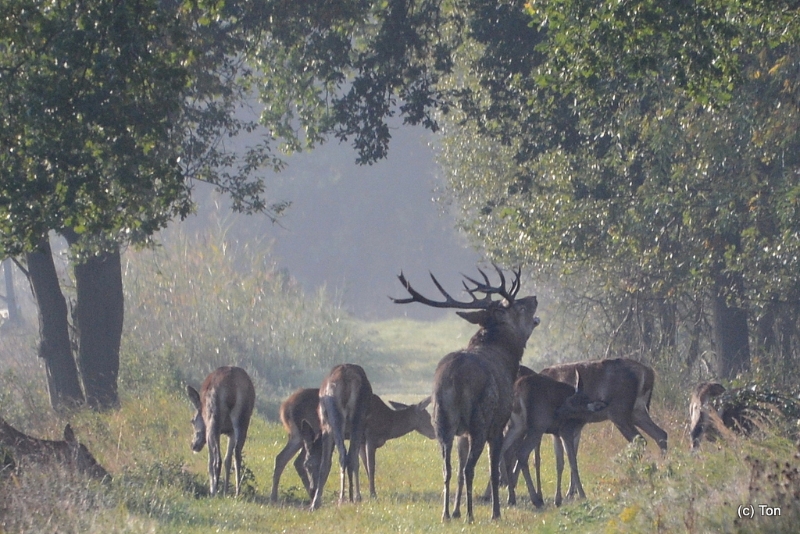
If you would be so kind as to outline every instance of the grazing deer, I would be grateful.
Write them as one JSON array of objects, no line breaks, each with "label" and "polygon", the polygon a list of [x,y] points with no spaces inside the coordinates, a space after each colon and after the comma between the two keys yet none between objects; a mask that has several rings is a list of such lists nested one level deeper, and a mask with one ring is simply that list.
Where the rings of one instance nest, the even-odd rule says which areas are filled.
[{"label": "grazing deer", "polygon": [[[575,387],[534,373],[522,376],[515,382],[513,407],[503,444],[503,458],[508,473],[509,505],[516,504],[515,488],[519,471],[523,472],[531,502],[538,507],[543,506],[540,471],[540,458],[538,450],[543,434],[552,434],[564,444],[571,469],[571,478],[580,496],[585,497],[579,476],[577,460],[577,451],[574,446],[573,435],[577,426],[607,407],[606,403],[590,399],[583,390],[583,383],[578,372]],[[557,482],[555,505],[560,506],[562,502],[561,483],[564,464],[563,455],[556,450]],[[530,452],[535,451],[536,487],[532,483],[528,463]]]},{"label": "grazing deer", "polygon": [[[663,454],[667,452],[667,433],[651,420],[649,410],[655,378],[655,374],[651,367],[629,359],[619,358],[577,362],[562,364],[543,369],[540,373],[561,382],[570,383],[579,371],[584,387],[584,392],[592,399],[607,403],[607,408],[587,417],[585,422],[590,423],[610,420],[629,442],[641,435],[637,427],[655,439]],[[584,423],[575,427],[573,440],[576,453],[579,447],[580,436]],[[567,498],[573,497],[577,489],[572,478],[567,494]],[[554,441],[557,454],[563,454],[561,439]]]},{"label": "grazing deer", "polygon": [[[288,442],[276,458],[271,497],[272,502],[277,501],[278,487],[280,477],[288,461],[299,452],[293,464],[312,500],[316,484],[315,478],[319,468],[322,447],[318,447],[320,430],[317,410],[319,395],[317,389],[301,389],[290,396],[281,406],[280,413],[283,424],[289,434]],[[430,401],[430,397],[417,404],[410,406],[389,400],[392,407],[388,407],[378,395],[373,394],[366,422],[365,440],[360,452],[360,457],[364,464],[369,478],[371,496],[375,498],[375,452],[390,439],[394,439],[415,430],[430,439],[435,437],[429,413],[425,410]]]},{"label": "grazing deer", "polygon": [[747,435],[767,424],[776,423],[780,425],[786,421],[796,421],[800,416],[800,402],[795,396],[773,388],[755,385],[727,390],[719,383],[702,382],[694,388],[690,402],[690,431],[691,449],[696,450],[704,436],[711,441],[720,436],[730,440],[734,432]]},{"label": "grazing deer", "polygon": [[111,481],[111,476],[96,460],[84,445],[78,442],[70,425],[65,425],[63,439],[57,441],[34,438],[19,431],[0,418],[0,446],[9,449],[19,465],[26,459],[30,459],[35,462],[48,463],[57,463],[67,466],[98,480]]},{"label": "grazing deer", "polygon": [[[318,412],[319,400],[319,389],[315,388],[298,389],[280,405],[280,419],[288,434],[288,441],[276,457],[270,501],[276,502],[278,498],[278,487],[281,475],[290,459],[297,455],[294,466],[305,488],[309,494],[309,498],[313,500],[321,450],[313,455],[312,451],[319,441],[320,427]],[[308,463],[315,461],[315,465]]]},{"label": "grazing deer", "polygon": [[717,433],[727,433],[727,428],[715,407],[711,406],[711,399],[721,395],[727,390],[720,383],[700,382],[694,389],[690,399],[690,435],[691,449],[696,450],[699,446],[701,440],[704,436],[710,441],[715,441]]},{"label": "grazing deer", "polygon": [[370,493],[371,497],[377,497],[375,486],[375,471],[376,465],[375,456],[376,450],[384,445],[387,440],[400,437],[412,431],[416,431],[430,439],[435,439],[435,434],[430,415],[426,409],[431,400],[429,396],[418,404],[410,405],[390,401],[391,409],[378,396],[373,394],[368,415],[367,415],[365,444],[362,448],[361,453],[369,479]]},{"label": "grazing deer", "polygon": [[217,493],[222,462],[221,457],[220,434],[228,435],[228,447],[224,462],[225,466],[225,479],[222,493],[227,495],[231,466],[232,455],[235,463],[236,497],[240,492],[240,485],[242,474],[242,452],[255,402],[255,391],[251,380],[246,371],[238,367],[225,366],[217,369],[208,375],[201,386],[200,392],[187,384],[187,393],[196,410],[192,422],[194,429],[194,435],[191,447],[195,453],[200,452],[207,443],[209,456],[208,467],[210,482],[210,492],[212,496]]},{"label": "grazing deer", "polygon": [[[475,310],[456,312],[460,317],[480,327],[465,349],[448,354],[439,363],[434,374],[433,401],[433,423],[444,463],[444,491],[443,520],[450,520],[451,449],[455,437],[459,436],[459,490],[456,494],[453,517],[460,517],[460,490],[462,481],[466,482],[467,521],[473,521],[472,497],[474,470],[485,443],[489,444],[492,505],[492,520],[501,517],[498,494],[500,457],[504,429],[511,413],[514,384],[526,343],[539,321],[535,314],[538,304],[535,296],[515,299],[520,287],[520,271],[515,272],[515,278],[510,289],[506,289],[506,282],[500,267],[494,266],[500,277],[500,286],[493,287],[485,273],[479,269],[485,284],[464,276],[474,287],[463,285],[472,298],[470,302],[455,301],[431,274],[432,281],[446,300],[442,301],[430,300],[414,290],[401,273],[399,279],[411,297],[402,299],[392,299],[397,303],[419,302],[432,307]],[[500,295],[503,300],[491,300],[494,294]],[[484,298],[477,298],[475,293],[484,293]]]},{"label": "grazing deer", "polygon": [[[330,470],[334,443],[338,451],[340,467],[340,490],[339,503],[343,504],[345,495],[345,477],[347,477],[350,501],[361,500],[359,481],[359,452],[365,438],[366,420],[373,389],[362,366],[351,364],[343,364],[334,367],[323,381],[319,391],[319,402],[318,409],[322,444],[321,461],[311,506],[312,511],[321,506],[324,487]],[[344,442],[348,433],[350,437],[350,449],[346,448]],[[355,478],[355,496],[354,493],[354,476]]]}]

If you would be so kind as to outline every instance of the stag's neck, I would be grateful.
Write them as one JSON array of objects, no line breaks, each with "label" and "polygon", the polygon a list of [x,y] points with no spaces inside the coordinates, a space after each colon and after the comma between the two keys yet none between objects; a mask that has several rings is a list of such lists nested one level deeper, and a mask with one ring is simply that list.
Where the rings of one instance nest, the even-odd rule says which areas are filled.
[{"label": "stag's neck", "polygon": [[516,375],[520,363],[523,356],[526,343],[526,340],[520,340],[518,335],[515,332],[495,327],[482,327],[470,340],[468,347],[468,351],[476,351],[485,347],[495,350],[500,355],[503,360],[504,365],[508,368],[510,372]]}]

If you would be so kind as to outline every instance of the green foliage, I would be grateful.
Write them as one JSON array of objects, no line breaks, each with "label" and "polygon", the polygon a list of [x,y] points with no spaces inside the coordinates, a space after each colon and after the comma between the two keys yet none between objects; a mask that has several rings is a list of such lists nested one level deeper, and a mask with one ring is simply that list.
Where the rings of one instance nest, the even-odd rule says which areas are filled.
[{"label": "green foliage", "polygon": [[[191,179],[206,180],[231,195],[235,210],[271,212],[263,197],[263,181],[253,173],[266,164],[279,165],[264,144],[235,151],[221,144],[222,140],[256,128],[255,121],[239,119],[235,114],[247,90],[246,71],[236,57],[245,45],[240,27],[230,25],[239,4],[233,3],[224,10],[194,3],[145,1],[132,4],[99,0],[51,5],[21,0],[11,0],[3,3],[0,25],[0,139],[5,149],[0,156],[0,248],[5,256],[33,250],[48,231],[73,230],[90,250],[112,243],[141,243],[174,218],[184,218],[192,211]],[[286,206],[276,205],[272,208],[277,213]]]},{"label": "green foliage", "polygon": [[[453,195],[463,208],[463,225],[497,261],[530,265],[541,278],[560,271],[569,292],[587,292],[586,287],[603,288],[602,312],[596,320],[611,336],[608,347],[656,359],[670,351],[680,354],[689,371],[710,345],[699,346],[697,339],[710,337],[705,298],[718,296],[754,317],[783,317],[757,333],[772,352],[765,360],[791,359],[796,319],[770,308],[796,309],[799,218],[795,200],[798,138],[797,89],[798,30],[795,5],[721,1],[702,4],[565,0],[554,2],[476,2],[457,14],[467,20],[453,75],[443,79],[439,86],[458,95],[458,106],[442,119],[445,135],[440,152]],[[785,336],[793,340],[777,354],[777,338]]]},{"label": "green foliage", "polygon": [[174,387],[183,381],[200,383],[210,371],[222,365],[237,365],[247,369],[254,381],[260,398],[277,397],[294,387],[316,385],[333,365],[344,362],[366,363],[373,357],[373,350],[355,331],[354,325],[332,297],[324,289],[307,296],[289,274],[278,269],[271,260],[268,246],[258,243],[232,242],[221,229],[191,237],[179,231],[164,235],[164,248],[127,253],[125,270],[126,306],[125,361],[120,378],[121,388],[162,384]]}]

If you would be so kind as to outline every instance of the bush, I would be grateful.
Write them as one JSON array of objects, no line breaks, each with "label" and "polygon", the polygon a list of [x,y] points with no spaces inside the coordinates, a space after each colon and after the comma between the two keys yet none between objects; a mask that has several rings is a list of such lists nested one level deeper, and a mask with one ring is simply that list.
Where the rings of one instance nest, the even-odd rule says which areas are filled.
[{"label": "bush", "polygon": [[124,277],[126,305],[126,330],[120,382],[121,388],[136,389],[154,383],[159,386],[174,387],[185,381],[199,383],[214,369],[223,365],[236,365],[248,369],[261,399],[282,396],[292,388],[317,384],[332,365],[348,361],[362,363],[372,358],[373,349],[355,334],[355,327],[339,304],[323,289],[308,297],[288,273],[278,269],[270,258],[269,247],[261,243],[231,242],[222,230],[194,236],[175,231],[164,236],[164,245],[158,249],[126,254]]}]

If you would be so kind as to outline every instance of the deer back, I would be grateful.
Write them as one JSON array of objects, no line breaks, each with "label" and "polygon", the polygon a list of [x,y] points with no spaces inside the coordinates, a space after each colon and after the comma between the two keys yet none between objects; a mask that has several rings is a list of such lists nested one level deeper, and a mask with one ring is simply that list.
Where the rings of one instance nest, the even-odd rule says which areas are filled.
[{"label": "deer back", "polygon": [[320,434],[320,425],[317,411],[319,402],[319,389],[315,388],[304,388],[296,391],[281,404],[279,413],[281,422],[288,433],[294,436],[302,436],[301,427],[304,420],[315,437]]},{"label": "deer back", "polygon": [[[330,433],[340,431],[349,433],[353,418],[362,415],[366,418],[372,394],[372,388],[364,370],[361,366],[354,364],[342,364],[333,368],[323,381],[319,391],[320,402],[318,412],[322,432]],[[327,398],[335,407],[343,419],[342,423],[344,428],[338,429],[332,428],[332,422],[326,411],[322,409],[323,403],[323,398]]]},{"label": "deer back", "polygon": [[587,422],[597,422],[609,419],[615,413],[623,417],[629,417],[637,403],[648,404],[652,388],[647,389],[627,363],[621,359],[612,359],[577,362],[557,365],[544,369],[539,373],[555,380],[569,384],[575,381],[576,372],[580,372],[584,391],[590,398],[605,402],[608,406],[606,410],[599,411],[587,419]]},{"label": "deer back", "polygon": [[202,384],[199,392],[187,384],[187,392],[196,410],[192,422],[195,432],[191,449],[198,453],[206,443],[206,437],[210,431],[215,437],[221,434],[232,435],[235,425],[241,425],[244,420],[249,421],[253,411],[255,402],[255,389],[246,371],[238,367],[225,366],[217,369],[208,375]]}]

